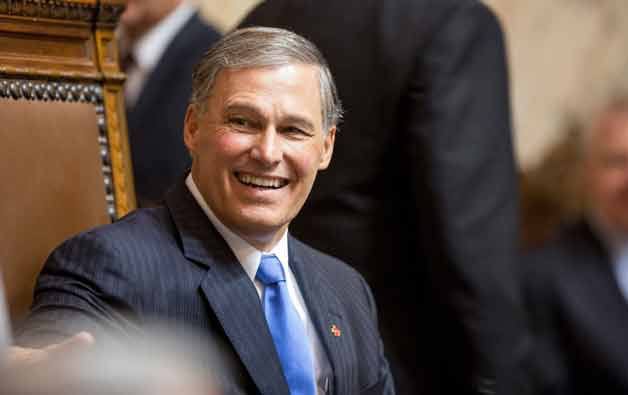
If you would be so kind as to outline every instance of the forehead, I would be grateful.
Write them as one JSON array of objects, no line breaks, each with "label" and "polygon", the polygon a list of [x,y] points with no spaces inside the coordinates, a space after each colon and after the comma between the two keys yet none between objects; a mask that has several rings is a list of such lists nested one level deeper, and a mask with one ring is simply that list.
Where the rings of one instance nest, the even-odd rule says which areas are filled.
[{"label": "forehead", "polygon": [[296,63],[276,66],[236,68],[223,69],[217,74],[210,97],[217,97],[227,104],[236,101],[270,105],[281,105],[284,109],[321,110],[321,100],[319,82],[319,68],[314,65]]}]

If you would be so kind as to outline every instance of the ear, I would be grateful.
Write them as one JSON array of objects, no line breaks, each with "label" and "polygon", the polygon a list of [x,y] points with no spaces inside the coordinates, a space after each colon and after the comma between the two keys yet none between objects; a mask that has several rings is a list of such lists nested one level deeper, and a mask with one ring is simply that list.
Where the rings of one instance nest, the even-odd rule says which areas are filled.
[{"label": "ear", "polygon": [[323,148],[323,152],[321,157],[321,161],[319,166],[319,170],[325,170],[329,165],[332,157],[335,140],[336,130],[336,126],[332,126],[324,138]]},{"label": "ear", "polygon": [[184,142],[191,155],[193,156],[195,151],[199,129],[198,124],[198,110],[195,104],[190,104],[187,109],[184,122]]}]

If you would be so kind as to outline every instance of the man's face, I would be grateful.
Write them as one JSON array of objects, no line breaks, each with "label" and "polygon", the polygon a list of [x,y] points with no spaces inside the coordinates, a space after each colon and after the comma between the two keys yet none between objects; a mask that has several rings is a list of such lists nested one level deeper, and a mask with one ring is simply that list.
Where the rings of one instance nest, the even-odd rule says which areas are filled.
[{"label": "man's face", "polygon": [[628,110],[624,112],[617,112],[606,116],[592,133],[588,155],[585,162],[586,192],[589,197],[589,202],[594,213],[599,220],[612,231],[628,235]]},{"label": "man's face", "polygon": [[298,213],[310,192],[318,170],[326,168],[330,162],[335,136],[335,127],[324,133],[322,123],[318,68],[310,65],[290,64],[277,67],[225,69],[218,73],[205,111],[192,105],[188,109],[185,122],[185,142],[193,157],[192,175],[206,201],[221,222],[258,248],[268,249],[279,239],[290,222]]}]

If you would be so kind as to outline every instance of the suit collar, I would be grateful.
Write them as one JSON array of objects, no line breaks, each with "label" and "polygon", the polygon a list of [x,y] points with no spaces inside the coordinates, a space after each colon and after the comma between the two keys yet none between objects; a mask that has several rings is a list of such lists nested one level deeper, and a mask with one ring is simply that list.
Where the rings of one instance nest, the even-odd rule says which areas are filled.
[{"label": "suit collar", "polygon": [[216,261],[226,262],[235,260],[235,257],[224,240],[213,226],[185,185],[184,180],[180,180],[167,194],[165,200],[179,234],[181,241],[184,256],[189,259],[207,266]]},{"label": "suit collar", "polygon": [[229,340],[249,374],[261,392],[265,394],[288,394],[289,390],[262,310],[260,301],[254,286],[231,250],[213,226],[188,190],[182,179],[166,196],[166,203],[178,231],[184,256],[188,259],[200,263],[208,268],[200,286],[202,292]]},{"label": "suit collar", "polygon": [[[563,232],[562,243],[564,249],[568,251],[567,260],[564,265],[558,285],[562,290],[563,297],[574,298],[567,305],[576,306],[578,311],[585,311],[598,316],[593,320],[600,323],[610,320],[614,323],[606,326],[628,328],[627,301],[619,287],[612,265],[611,257],[604,244],[596,234],[590,224],[583,220],[569,227]],[[598,306],[605,306],[601,311]]]},{"label": "suit collar", "polygon": [[579,250],[578,254],[587,257],[583,262],[591,262],[597,265],[601,264],[607,266],[610,261],[610,255],[607,247],[593,226],[586,219],[582,219],[574,223],[567,225],[562,234],[568,243]]}]

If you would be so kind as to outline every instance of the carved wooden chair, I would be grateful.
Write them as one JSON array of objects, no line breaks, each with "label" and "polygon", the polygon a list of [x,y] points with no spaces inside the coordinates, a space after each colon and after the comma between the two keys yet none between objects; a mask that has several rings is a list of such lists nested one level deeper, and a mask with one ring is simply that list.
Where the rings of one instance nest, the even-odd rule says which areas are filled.
[{"label": "carved wooden chair", "polygon": [[68,237],[87,228],[110,222],[134,209],[135,201],[126,128],[126,122],[121,88],[125,77],[119,70],[117,45],[113,31],[124,6],[123,0],[0,0],[0,257],[10,312],[14,321],[22,318],[30,305],[35,278],[47,256],[55,246]]}]

